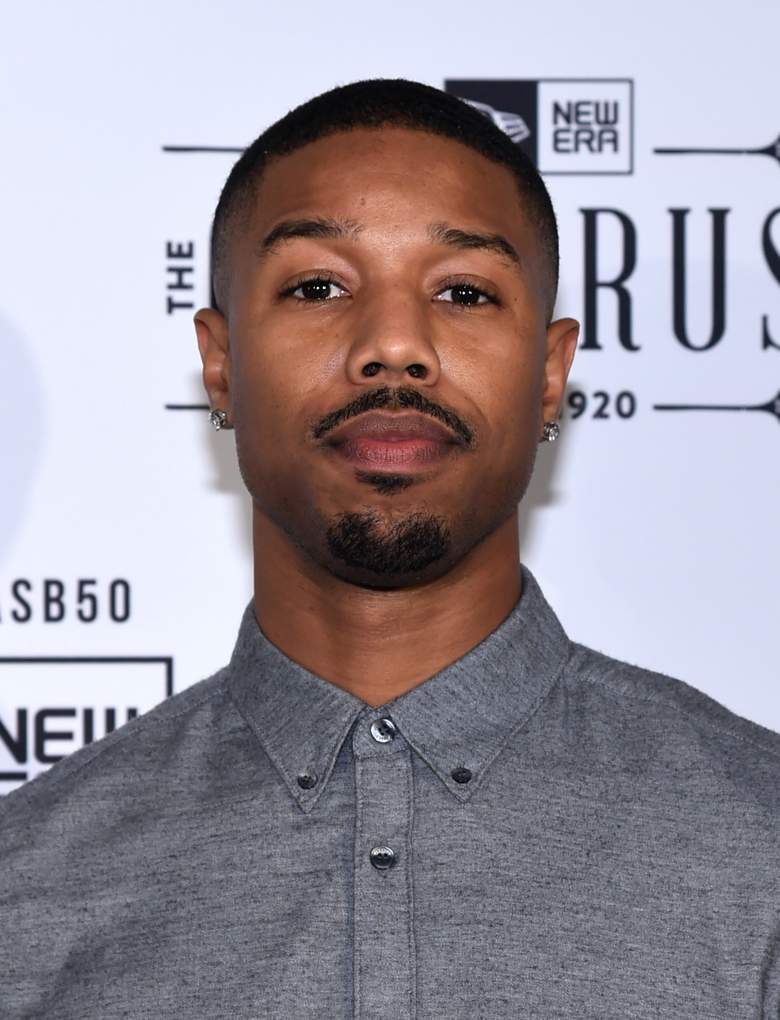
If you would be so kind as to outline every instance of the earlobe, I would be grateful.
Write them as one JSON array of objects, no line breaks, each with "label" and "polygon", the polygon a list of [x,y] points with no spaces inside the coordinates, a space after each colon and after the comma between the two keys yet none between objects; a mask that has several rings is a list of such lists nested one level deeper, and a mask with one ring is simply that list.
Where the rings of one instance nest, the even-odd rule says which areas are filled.
[{"label": "earlobe", "polygon": [[228,416],[232,418],[230,403],[230,369],[227,322],[224,317],[218,310],[211,308],[199,309],[194,318],[198,347],[203,367],[202,378],[212,409],[227,410]]}]

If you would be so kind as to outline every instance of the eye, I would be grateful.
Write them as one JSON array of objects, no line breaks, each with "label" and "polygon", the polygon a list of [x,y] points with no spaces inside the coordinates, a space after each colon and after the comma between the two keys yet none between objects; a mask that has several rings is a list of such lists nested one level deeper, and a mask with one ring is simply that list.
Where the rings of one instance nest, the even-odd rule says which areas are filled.
[{"label": "eye", "polygon": [[312,303],[329,301],[346,294],[346,290],[333,280],[326,277],[310,277],[296,282],[281,292],[281,297],[292,297],[298,300]]},{"label": "eye", "polygon": [[455,283],[438,292],[435,299],[462,306],[471,306],[488,303],[496,303],[495,297],[483,289],[467,283]]}]

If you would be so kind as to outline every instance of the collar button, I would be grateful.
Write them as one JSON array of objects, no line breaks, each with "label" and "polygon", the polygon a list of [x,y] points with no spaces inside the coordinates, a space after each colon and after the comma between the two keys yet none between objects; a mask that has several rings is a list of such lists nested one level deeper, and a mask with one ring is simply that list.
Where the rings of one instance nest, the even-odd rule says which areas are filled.
[{"label": "collar button", "polygon": [[460,784],[466,784],[472,779],[472,771],[465,767],[457,767],[451,772],[451,776],[454,781]]},{"label": "collar button", "polygon": [[386,743],[394,739],[397,731],[395,724],[387,716],[373,721],[370,727],[370,732],[373,739],[377,742],[382,743]]},{"label": "collar button", "polygon": [[318,781],[317,773],[312,770],[307,769],[298,774],[297,779],[298,785],[303,789],[309,789],[315,786]]}]

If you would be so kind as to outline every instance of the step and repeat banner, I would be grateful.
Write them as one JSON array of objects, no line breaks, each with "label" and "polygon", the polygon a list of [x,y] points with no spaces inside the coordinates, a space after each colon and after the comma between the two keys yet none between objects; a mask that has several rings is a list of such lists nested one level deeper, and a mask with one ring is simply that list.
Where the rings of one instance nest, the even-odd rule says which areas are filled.
[{"label": "step and repeat banner", "polygon": [[665,0],[639,11],[614,2],[466,3],[297,5],[293,9],[251,2],[105,4],[77,2],[8,7],[2,41],[3,208],[0,355],[2,386],[0,537],[0,795],[225,664],[252,587],[250,508],[237,471],[232,433],[209,427],[192,316],[208,299],[208,240],[211,215],[226,174],[244,146],[291,107],[329,87],[365,77],[407,77],[442,87],[475,104],[535,160],[549,185],[560,221],[562,276],[557,312],[581,319],[583,331],[562,414],[560,440],[540,448],[532,486],[519,508],[522,554],[573,638],[622,659],[677,676],[761,725],[780,731],[778,511],[780,504],[780,84],[775,50],[780,14],[771,4],[713,2],[706,16]]}]

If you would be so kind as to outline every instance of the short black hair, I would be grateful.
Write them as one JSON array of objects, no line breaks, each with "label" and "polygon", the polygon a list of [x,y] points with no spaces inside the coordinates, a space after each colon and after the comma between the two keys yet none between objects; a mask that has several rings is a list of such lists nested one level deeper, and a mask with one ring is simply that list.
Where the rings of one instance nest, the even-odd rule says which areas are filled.
[{"label": "short black hair", "polygon": [[211,275],[212,303],[219,309],[227,291],[228,255],[232,233],[239,218],[252,208],[264,168],[272,159],[287,155],[307,144],[329,135],[358,128],[404,127],[454,139],[478,152],[493,162],[507,166],[515,177],[528,219],[538,231],[545,260],[549,299],[547,311],[551,318],[557,290],[559,254],[557,224],[549,193],[537,169],[519,146],[488,115],[456,96],[425,84],[404,79],[379,79],[358,81],[331,89],[299,105],[269,127],[245,150],[233,167],[222,190],[213,219],[211,238]]}]

